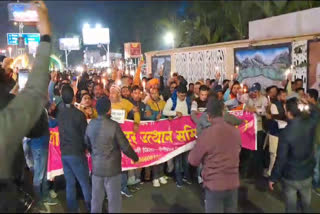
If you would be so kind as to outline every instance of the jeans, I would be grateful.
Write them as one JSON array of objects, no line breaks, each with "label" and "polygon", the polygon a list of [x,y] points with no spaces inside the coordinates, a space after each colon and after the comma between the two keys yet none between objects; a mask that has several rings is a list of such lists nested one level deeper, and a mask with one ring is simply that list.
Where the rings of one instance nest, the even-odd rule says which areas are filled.
[{"label": "jeans", "polygon": [[237,212],[238,198],[238,190],[236,189],[232,190],[218,191],[212,191],[206,188],[205,191],[205,212],[208,213],[233,213]]},{"label": "jeans", "polygon": [[171,159],[167,161],[167,172],[170,173],[174,170],[174,159]]},{"label": "jeans", "polygon": [[[189,152],[185,152],[185,153],[179,155],[174,158],[175,168],[175,172],[176,180],[178,185],[182,185],[183,184],[182,180],[184,176],[189,181],[191,180],[190,169],[189,164],[187,159],[188,157]],[[183,174],[182,172],[183,170]]]},{"label": "jeans", "polygon": [[30,147],[28,143],[29,143],[30,139],[25,137],[23,140],[23,148],[24,154],[26,161],[26,163],[29,169],[33,168],[34,162],[33,164],[34,160],[33,162],[32,152]]},{"label": "jeans", "polygon": [[128,173],[129,172],[125,171],[121,173],[121,191],[124,192],[128,192],[128,185],[127,187],[128,179]]},{"label": "jeans", "polygon": [[153,180],[158,179],[164,176],[164,164],[158,164],[160,165],[156,165],[152,166],[153,178]]},{"label": "jeans", "polygon": [[120,190],[121,192],[121,174],[118,175],[110,177],[100,177],[93,175],[92,178],[92,192],[91,213],[101,213],[102,211],[103,204],[105,193],[107,193],[108,203],[108,213],[120,213],[121,211],[121,204],[122,200]]},{"label": "jeans", "polygon": [[202,177],[201,172],[202,174],[203,166],[201,163],[198,168],[197,166],[197,175],[198,177]]},{"label": "jeans", "polygon": [[297,194],[299,193],[301,197],[301,201],[302,211],[303,213],[310,212],[311,197],[312,191],[312,177],[309,178],[304,180],[298,181],[294,181],[283,179],[283,188],[285,199],[286,212],[289,213],[294,213],[298,212],[297,207]]},{"label": "jeans", "polygon": [[313,182],[314,189],[315,188],[320,188],[320,146],[318,145],[316,150],[315,151],[315,157],[316,163],[314,171]]},{"label": "jeans", "polygon": [[49,189],[47,178],[47,167],[48,153],[48,149],[49,148],[46,147],[42,148],[36,148],[38,149],[31,148],[34,164],[34,168],[33,185],[35,193],[37,200],[43,199],[46,197],[48,197]]},{"label": "jeans", "polygon": [[66,181],[66,190],[67,206],[69,211],[72,212],[78,212],[78,203],[76,199],[76,180],[79,182],[83,193],[86,205],[88,210],[92,210],[90,209],[91,203],[91,188],[89,182],[89,172],[88,163],[86,157],[75,156],[69,155],[71,156],[62,156],[62,159],[64,174]]},{"label": "jeans", "polygon": [[[263,148],[266,135],[263,131],[258,131],[257,134],[257,151],[246,151],[247,155],[247,163],[243,163],[246,176],[252,178],[258,178],[262,176],[264,168],[265,168],[266,156],[267,158],[266,153]],[[251,170],[254,169],[256,170]]]}]

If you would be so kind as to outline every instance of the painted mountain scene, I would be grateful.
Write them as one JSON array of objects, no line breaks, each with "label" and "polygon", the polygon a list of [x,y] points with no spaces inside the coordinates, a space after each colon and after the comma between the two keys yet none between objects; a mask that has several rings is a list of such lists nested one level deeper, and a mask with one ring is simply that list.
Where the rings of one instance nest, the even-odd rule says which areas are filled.
[{"label": "painted mountain scene", "polygon": [[261,82],[263,88],[273,85],[281,86],[281,82],[285,77],[285,73],[288,68],[290,68],[291,62],[290,45],[285,46],[283,45],[281,46],[264,46],[256,47],[248,49],[235,49],[235,66],[237,66],[239,70],[238,81],[246,84],[250,87],[253,83],[257,82]]}]

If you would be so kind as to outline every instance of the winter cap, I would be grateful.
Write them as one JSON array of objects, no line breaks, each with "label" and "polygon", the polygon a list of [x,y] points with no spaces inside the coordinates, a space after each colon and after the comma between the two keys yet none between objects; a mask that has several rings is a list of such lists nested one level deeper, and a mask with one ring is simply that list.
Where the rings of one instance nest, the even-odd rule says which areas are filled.
[{"label": "winter cap", "polygon": [[261,87],[260,83],[254,83],[250,89],[250,93],[251,92],[261,91]]}]

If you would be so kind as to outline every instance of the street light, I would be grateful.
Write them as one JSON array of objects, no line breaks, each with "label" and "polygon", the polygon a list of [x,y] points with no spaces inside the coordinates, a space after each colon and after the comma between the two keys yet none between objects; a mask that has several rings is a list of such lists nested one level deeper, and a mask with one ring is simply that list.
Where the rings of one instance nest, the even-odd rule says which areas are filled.
[{"label": "street light", "polygon": [[78,66],[77,65],[76,70],[78,73],[82,73],[84,70],[82,66]]},{"label": "street light", "polygon": [[174,47],[174,34],[171,32],[170,32],[166,33],[166,35],[164,36],[164,40],[166,44],[172,44],[173,49]]},{"label": "street light", "polygon": [[86,22],[83,26],[83,29],[87,29],[90,28],[90,25],[87,23]]}]

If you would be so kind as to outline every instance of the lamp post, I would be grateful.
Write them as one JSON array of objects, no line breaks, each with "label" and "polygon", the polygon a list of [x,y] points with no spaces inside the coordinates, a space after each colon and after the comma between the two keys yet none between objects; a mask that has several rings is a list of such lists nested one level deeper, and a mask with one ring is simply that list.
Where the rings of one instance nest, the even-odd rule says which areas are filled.
[{"label": "lamp post", "polygon": [[11,57],[12,48],[10,47],[8,47],[9,55],[10,59]]}]

